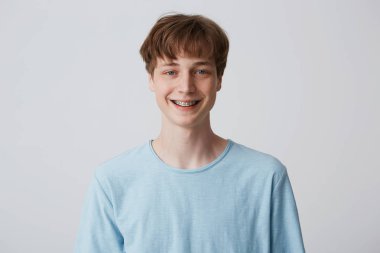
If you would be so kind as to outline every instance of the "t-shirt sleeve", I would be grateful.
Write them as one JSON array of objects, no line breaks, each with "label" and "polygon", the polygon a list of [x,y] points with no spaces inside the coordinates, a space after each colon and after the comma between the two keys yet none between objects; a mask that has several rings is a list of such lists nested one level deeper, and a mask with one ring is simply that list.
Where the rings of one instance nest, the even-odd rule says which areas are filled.
[{"label": "t-shirt sleeve", "polygon": [[274,187],[272,197],[271,220],[271,253],[303,253],[305,252],[301,230],[297,208],[294,196],[289,178],[285,167],[283,167],[282,174]]},{"label": "t-shirt sleeve", "polygon": [[81,218],[74,251],[76,253],[99,253],[110,252],[114,253],[123,252],[123,237],[119,230],[115,220],[113,206],[110,198],[106,193],[95,174],[94,174],[86,194],[84,204],[82,208]]}]

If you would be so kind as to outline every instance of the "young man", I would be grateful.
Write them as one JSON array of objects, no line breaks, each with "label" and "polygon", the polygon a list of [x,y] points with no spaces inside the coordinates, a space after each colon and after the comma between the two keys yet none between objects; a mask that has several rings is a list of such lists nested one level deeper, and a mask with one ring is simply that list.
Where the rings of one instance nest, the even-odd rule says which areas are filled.
[{"label": "young man", "polygon": [[86,197],[75,250],[81,253],[114,253],[118,252],[135,253],[222,253],[303,253],[304,249],[296,204],[285,166],[273,156],[260,152],[219,136],[212,131],[210,124],[210,112],[215,102],[217,93],[221,88],[223,72],[226,65],[229,43],[226,35],[216,23],[202,16],[177,14],[164,16],[157,21],[140,49],[149,75],[149,89],[155,93],[157,103],[162,113],[161,130],[157,138],[123,153],[99,166],[96,170]]}]

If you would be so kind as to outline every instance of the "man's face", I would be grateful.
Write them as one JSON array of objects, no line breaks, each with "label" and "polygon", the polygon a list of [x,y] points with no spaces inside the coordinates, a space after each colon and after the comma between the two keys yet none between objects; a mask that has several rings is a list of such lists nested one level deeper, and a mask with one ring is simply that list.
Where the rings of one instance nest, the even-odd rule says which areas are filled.
[{"label": "man's face", "polygon": [[163,119],[166,124],[176,125],[188,128],[200,127],[207,126],[204,124],[209,124],[209,113],[215,103],[216,93],[221,89],[221,78],[217,77],[215,62],[209,59],[179,56],[174,60],[158,58],[156,66],[152,75],[150,75],[150,82],[149,87],[151,91],[155,92],[157,103],[163,115]]}]

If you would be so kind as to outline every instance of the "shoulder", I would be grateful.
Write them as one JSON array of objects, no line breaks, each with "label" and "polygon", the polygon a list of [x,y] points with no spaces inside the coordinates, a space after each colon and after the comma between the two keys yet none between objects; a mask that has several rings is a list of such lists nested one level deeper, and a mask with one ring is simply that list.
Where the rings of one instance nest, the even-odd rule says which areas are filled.
[{"label": "shoulder", "polygon": [[244,170],[257,173],[270,175],[274,176],[277,180],[281,177],[286,174],[286,167],[278,158],[273,155],[247,146],[233,141],[233,147],[231,150],[231,156],[234,162],[240,165],[244,168]]},{"label": "shoulder", "polygon": [[113,157],[106,160],[101,163],[96,167],[94,172],[95,176],[100,183],[114,182],[122,179],[126,177],[131,178],[135,174],[136,174],[143,161],[145,161],[149,155],[149,149],[148,142],[140,145],[133,147]]}]

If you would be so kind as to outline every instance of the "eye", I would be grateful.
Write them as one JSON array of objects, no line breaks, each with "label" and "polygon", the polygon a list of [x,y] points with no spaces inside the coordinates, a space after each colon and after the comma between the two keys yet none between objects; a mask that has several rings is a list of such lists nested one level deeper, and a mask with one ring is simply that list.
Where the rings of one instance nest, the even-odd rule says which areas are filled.
[{"label": "eye", "polygon": [[204,69],[198,69],[200,70],[196,70],[196,74],[198,74],[203,75],[209,73]]},{"label": "eye", "polygon": [[167,71],[166,70],[165,74],[171,76],[175,75],[176,74],[175,71],[171,70]]}]

